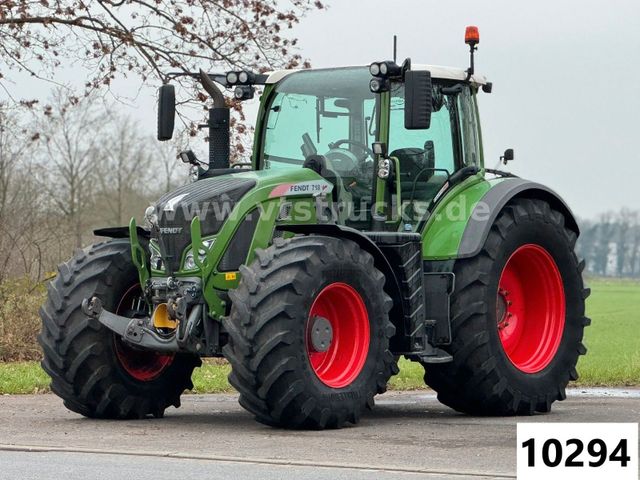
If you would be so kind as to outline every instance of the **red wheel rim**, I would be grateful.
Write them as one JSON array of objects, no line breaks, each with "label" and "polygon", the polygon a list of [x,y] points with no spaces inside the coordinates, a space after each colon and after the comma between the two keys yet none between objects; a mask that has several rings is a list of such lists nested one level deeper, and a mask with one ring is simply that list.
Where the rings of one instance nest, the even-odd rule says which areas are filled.
[{"label": "red wheel rim", "polygon": [[[326,385],[333,388],[342,388],[352,383],[358,376],[362,370],[367,358],[370,341],[370,330],[368,313],[362,298],[355,289],[344,283],[336,282],[325,287],[318,295],[314,301],[310,311],[306,329],[306,347],[311,366],[318,378]],[[327,350],[319,352],[314,346],[311,335],[318,318],[325,319],[331,324],[332,336]]]},{"label": "red wheel rim", "polygon": [[518,248],[508,260],[501,275],[497,298],[497,320],[499,337],[504,351],[514,366],[523,372],[530,374],[540,372],[550,364],[556,354],[563,335],[565,320],[565,294],[561,275],[555,262],[549,253],[539,245],[527,244]]},{"label": "red wheel rim", "polygon": [[[130,376],[139,381],[146,382],[154,380],[162,374],[166,368],[170,366],[174,358],[173,354],[165,355],[154,352],[134,349],[126,344],[116,335],[114,338],[115,350],[116,356],[120,365],[126,372]],[[141,290],[138,283],[128,289],[120,301],[116,309],[116,314],[121,315],[128,316],[137,311],[139,307],[145,308],[146,304],[142,298]]]}]

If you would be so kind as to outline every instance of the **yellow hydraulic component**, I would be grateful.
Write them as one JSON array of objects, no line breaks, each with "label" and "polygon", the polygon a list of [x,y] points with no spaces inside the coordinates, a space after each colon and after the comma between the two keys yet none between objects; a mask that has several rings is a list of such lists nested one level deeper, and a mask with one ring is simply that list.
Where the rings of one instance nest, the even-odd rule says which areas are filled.
[{"label": "yellow hydraulic component", "polygon": [[177,329],[178,321],[174,320],[169,317],[168,308],[166,303],[160,303],[156,308],[153,313],[152,318],[154,327],[159,328]]}]

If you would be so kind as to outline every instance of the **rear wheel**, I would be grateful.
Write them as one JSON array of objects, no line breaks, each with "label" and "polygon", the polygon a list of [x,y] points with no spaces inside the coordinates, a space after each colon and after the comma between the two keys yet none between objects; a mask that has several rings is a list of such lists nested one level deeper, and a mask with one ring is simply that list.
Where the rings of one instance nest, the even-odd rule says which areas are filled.
[{"label": "rear wheel", "polygon": [[105,308],[120,315],[132,318],[149,314],[139,287],[137,271],[131,260],[129,240],[111,240],[80,251],[68,262],[60,265],[58,276],[48,285],[48,297],[40,312],[43,324],[39,338],[44,354],[42,366],[51,378],[51,390],[62,398],[66,407],[85,416],[99,418],[141,418],[151,414],[160,418],[168,406],[179,407],[182,391],[193,387],[190,379],[193,369],[201,363],[198,357],[183,354],[167,355],[132,348],[96,320],[85,315],[81,307],[82,301],[93,296],[99,297]]},{"label": "rear wheel", "polygon": [[440,402],[462,412],[484,415],[510,415],[549,411],[553,402],[564,399],[567,382],[579,378],[575,367],[579,356],[587,353],[582,341],[584,327],[591,323],[585,316],[585,300],[589,292],[584,286],[581,274],[584,264],[578,262],[574,252],[576,234],[565,227],[563,215],[541,200],[518,199],[507,206],[493,225],[482,250],[477,257],[457,261],[455,266],[456,282],[451,308],[453,344],[445,349],[455,358],[451,364],[425,364],[425,382],[437,391]]},{"label": "rear wheel", "polygon": [[357,423],[364,409],[373,406],[373,396],[385,391],[388,378],[398,372],[395,360],[389,349],[389,340],[395,330],[388,317],[392,302],[384,290],[385,277],[375,268],[372,256],[361,249],[353,241],[317,236],[310,236],[281,241],[258,254],[258,258],[248,267],[242,267],[242,280],[238,288],[231,293],[232,309],[224,324],[229,333],[229,341],[223,352],[233,367],[229,381],[240,393],[240,404],[264,423],[289,428],[339,428],[347,422]]}]

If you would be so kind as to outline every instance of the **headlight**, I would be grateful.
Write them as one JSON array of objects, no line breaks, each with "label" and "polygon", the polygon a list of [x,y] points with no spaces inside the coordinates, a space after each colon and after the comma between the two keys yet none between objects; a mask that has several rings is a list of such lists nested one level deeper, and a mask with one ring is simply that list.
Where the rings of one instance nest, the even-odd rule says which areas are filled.
[{"label": "headlight", "polygon": [[[194,257],[193,249],[189,249],[186,254],[184,259],[183,266],[183,270],[198,270]],[[215,238],[211,239],[205,240],[202,241],[204,248],[199,251],[199,257],[200,262],[204,261],[207,252],[214,243],[215,242]]]},{"label": "headlight", "polygon": [[161,256],[159,247],[156,240],[151,239],[149,244],[150,250],[150,264],[152,270],[161,271],[165,271],[164,263]]}]

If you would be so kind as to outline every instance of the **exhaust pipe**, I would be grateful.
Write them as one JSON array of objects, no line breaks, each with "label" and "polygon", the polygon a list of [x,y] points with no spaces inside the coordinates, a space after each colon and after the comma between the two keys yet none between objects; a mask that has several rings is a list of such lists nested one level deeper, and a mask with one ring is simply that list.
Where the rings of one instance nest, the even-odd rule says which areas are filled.
[{"label": "exhaust pipe", "polygon": [[208,170],[221,169],[229,168],[230,164],[230,111],[225,102],[224,96],[219,88],[203,70],[200,71],[201,82],[204,88],[213,100],[213,108],[209,109],[209,118],[208,122],[209,136],[209,165]]}]

